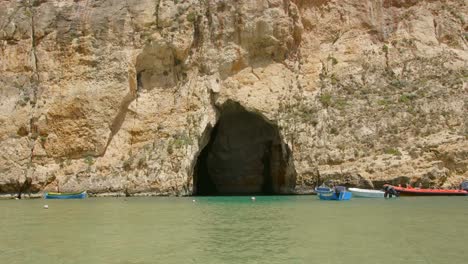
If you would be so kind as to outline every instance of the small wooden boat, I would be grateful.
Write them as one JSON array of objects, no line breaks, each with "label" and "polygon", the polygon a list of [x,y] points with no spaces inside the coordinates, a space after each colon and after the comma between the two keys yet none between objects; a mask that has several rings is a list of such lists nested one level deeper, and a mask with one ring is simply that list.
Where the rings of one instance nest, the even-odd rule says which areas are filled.
[{"label": "small wooden boat", "polygon": [[402,195],[405,196],[461,196],[468,195],[468,191],[464,190],[460,190],[438,189],[424,189],[420,188],[406,187],[394,186],[394,189]]},{"label": "small wooden boat", "polygon": [[83,199],[87,197],[87,192],[85,191],[77,193],[62,193],[46,192],[44,196],[45,199]]},{"label": "small wooden boat", "polygon": [[347,191],[340,192],[338,195],[336,192],[332,191],[333,192],[323,193],[319,193],[318,195],[321,200],[340,200],[338,201],[345,200],[350,200],[352,197],[352,193]]},{"label": "small wooden boat", "polygon": [[340,189],[341,190],[337,193],[335,189],[323,185],[314,189],[321,200],[350,200],[352,196],[352,193],[347,191],[345,187],[341,186],[338,186],[334,187]]},{"label": "small wooden boat", "polygon": [[385,191],[367,189],[353,188],[349,188],[349,191],[356,197],[375,198],[384,198]]},{"label": "small wooden boat", "polygon": [[315,193],[318,194],[323,193],[327,193],[333,190],[333,189],[323,184],[320,186],[315,188]]}]

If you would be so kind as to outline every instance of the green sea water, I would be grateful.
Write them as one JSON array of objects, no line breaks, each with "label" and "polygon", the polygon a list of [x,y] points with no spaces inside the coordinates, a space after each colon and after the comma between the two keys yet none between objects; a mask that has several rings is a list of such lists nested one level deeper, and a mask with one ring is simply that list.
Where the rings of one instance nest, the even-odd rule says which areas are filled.
[{"label": "green sea water", "polygon": [[[370,263],[374,264],[417,263],[468,264],[468,197],[426,197],[400,198],[391,200],[377,199],[353,199],[349,201],[320,201],[314,196],[258,196],[255,203],[248,197],[126,198],[92,198],[81,200],[0,200],[0,263],[9,264],[82,263],[90,264],[208,263],[300,263],[355,264]],[[50,209],[42,209],[47,203]]]}]

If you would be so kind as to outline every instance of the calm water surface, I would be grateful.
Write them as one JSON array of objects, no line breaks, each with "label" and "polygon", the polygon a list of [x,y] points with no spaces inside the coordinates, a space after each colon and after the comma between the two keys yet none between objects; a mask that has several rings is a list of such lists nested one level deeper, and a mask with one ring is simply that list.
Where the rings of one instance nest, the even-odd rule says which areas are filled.
[{"label": "calm water surface", "polygon": [[[258,196],[256,202],[250,201],[250,197],[142,198],[92,198],[84,200],[0,200],[0,263],[17,264],[73,263],[100,264],[112,263],[123,264],[170,263],[321,263],[336,264],[389,263],[419,263],[468,264],[468,197],[431,197],[401,198],[393,200],[375,199],[355,199],[346,202],[320,201],[314,196]],[[42,209],[46,202],[49,206],[48,210]]]}]

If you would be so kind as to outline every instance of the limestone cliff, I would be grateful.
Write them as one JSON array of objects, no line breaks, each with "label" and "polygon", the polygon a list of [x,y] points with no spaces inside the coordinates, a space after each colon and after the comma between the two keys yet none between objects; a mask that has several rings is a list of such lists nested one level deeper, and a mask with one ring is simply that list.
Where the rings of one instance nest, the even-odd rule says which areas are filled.
[{"label": "limestone cliff", "polygon": [[[240,182],[254,191],[265,190],[276,193],[288,193],[310,188],[319,180],[335,179],[350,185],[379,187],[384,181],[421,183],[426,186],[452,187],[468,177],[468,46],[467,4],[465,0],[97,0],[9,0],[0,3],[0,194],[37,193],[46,190],[75,191],[85,189],[93,193],[179,195],[197,193],[198,185],[230,186],[236,191]],[[219,178],[200,179],[206,173]],[[236,114],[246,122],[237,122]]]}]

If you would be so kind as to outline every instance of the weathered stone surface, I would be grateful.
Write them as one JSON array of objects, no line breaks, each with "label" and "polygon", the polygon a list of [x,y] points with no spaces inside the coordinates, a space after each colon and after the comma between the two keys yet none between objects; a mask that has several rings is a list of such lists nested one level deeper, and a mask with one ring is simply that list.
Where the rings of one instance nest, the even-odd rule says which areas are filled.
[{"label": "weathered stone surface", "polygon": [[96,193],[178,195],[192,194],[196,161],[220,117],[220,108],[228,101],[238,102],[244,108],[277,126],[281,140],[291,151],[292,166],[287,166],[296,177],[296,189],[304,190],[314,185],[318,179],[335,179],[351,185],[378,187],[384,181],[409,181],[427,186],[453,187],[468,176],[468,163],[467,8],[466,1],[354,0],[238,0],[175,1],[171,0],[86,1],[66,0],[0,1],[0,193],[24,193],[48,190],[75,191],[85,189]]}]

